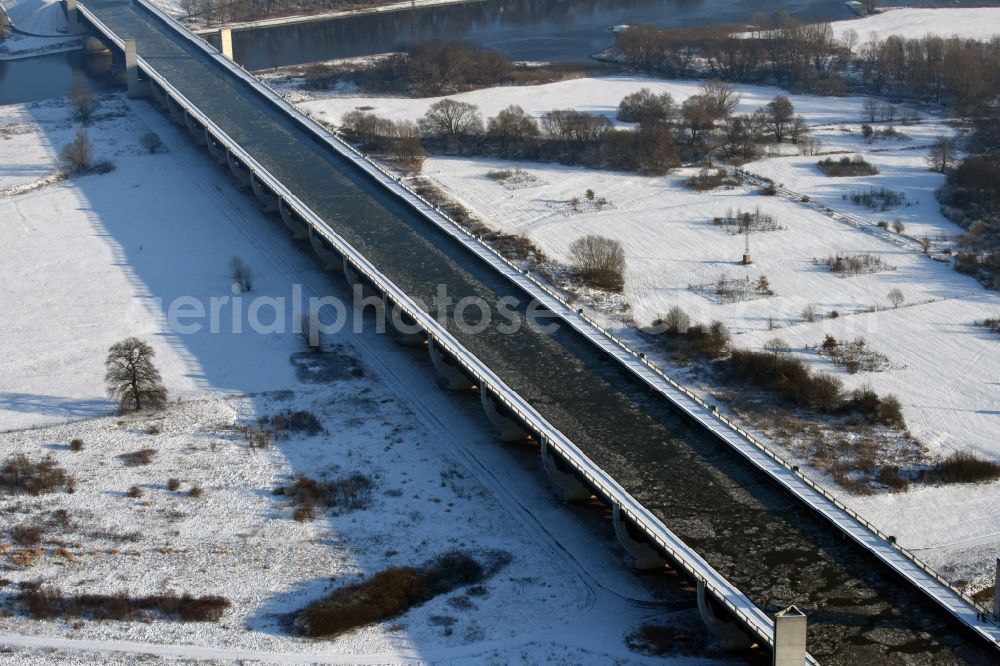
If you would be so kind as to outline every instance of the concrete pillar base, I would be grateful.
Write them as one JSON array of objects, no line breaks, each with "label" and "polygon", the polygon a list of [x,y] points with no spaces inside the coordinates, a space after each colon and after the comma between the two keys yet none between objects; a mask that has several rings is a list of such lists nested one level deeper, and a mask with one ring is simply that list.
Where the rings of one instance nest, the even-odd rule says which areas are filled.
[{"label": "concrete pillar base", "polygon": [[69,34],[83,34],[86,30],[79,17],[79,11],[77,5],[77,0],[66,0],[66,15]]},{"label": "concrete pillar base", "polygon": [[567,501],[581,501],[589,499],[592,495],[591,490],[574,475],[560,470],[556,459],[548,447],[547,442],[543,436],[540,443],[542,466],[560,500]]},{"label": "concrete pillar base", "polygon": [[181,106],[171,97],[167,94],[167,106],[172,117],[178,125],[186,127],[185,116],[185,112]]},{"label": "concrete pillar base", "polygon": [[110,53],[110,51],[106,45],[99,39],[93,36],[88,36],[84,38],[84,52],[91,55],[102,53]]},{"label": "concrete pillar base", "polygon": [[[386,330],[394,342],[403,346],[416,347],[423,346],[426,340],[423,329],[397,309],[387,296],[383,296],[383,314]],[[400,328],[405,325],[405,329]]]},{"label": "concrete pillar base", "polygon": [[278,205],[278,209],[282,220],[291,233],[293,239],[298,240],[308,237],[308,225],[299,218],[284,201],[283,199],[279,199]]},{"label": "concrete pillar base", "polygon": [[194,141],[197,145],[202,146],[206,144],[205,132],[204,127],[200,126],[190,113],[185,112],[185,123]]},{"label": "concrete pillar base", "polygon": [[130,38],[125,40],[125,70],[126,76],[127,96],[132,99],[137,99],[149,97],[151,93],[149,81],[141,80],[139,76],[139,70],[137,62],[137,51],[135,39]]},{"label": "concrete pillar base", "polygon": [[707,596],[704,581],[697,580],[697,605],[700,617],[709,631],[719,642],[721,647],[726,650],[737,650],[746,649],[752,646],[754,642],[742,629],[733,623],[722,620],[717,617],[711,604],[711,600]]},{"label": "concrete pillar base", "polygon": [[274,194],[260,180],[255,173],[250,172],[250,182],[254,193],[263,206],[266,212],[277,212],[279,198]]},{"label": "concrete pillar base", "polygon": [[233,156],[231,152],[227,150],[227,161],[230,171],[239,183],[241,187],[247,188],[251,187],[251,174],[245,165],[240,165],[237,159]]},{"label": "concrete pillar base", "polygon": [[[352,292],[356,299],[381,298],[381,295],[376,292],[370,285],[362,281],[360,277],[345,256],[342,260],[342,269],[346,280],[352,288]],[[357,299],[354,306],[359,307]],[[381,310],[383,308],[377,307]]]},{"label": "concrete pillar base", "polygon": [[204,133],[205,139],[205,143],[210,153],[220,165],[227,165],[228,161],[227,154],[228,152],[224,146],[216,141],[207,128],[205,128]]},{"label": "concrete pillar base", "polygon": [[342,268],[343,257],[335,250],[327,246],[323,239],[315,230],[312,226],[308,226],[308,235],[311,247],[320,259],[327,270],[337,270]]},{"label": "concrete pillar base", "polygon": [[230,60],[234,60],[233,52],[232,31],[230,28],[220,28],[220,51],[222,55]]},{"label": "concrete pillar base", "polygon": [[786,609],[776,614],[774,629],[774,648],[772,654],[772,666],[801,666],[805,661],[807,637],[807,616],[793,605]]},{"label": "concrete pillar base", "polygon": [[664,568],[667,564],[666,560],[649,544],[633,539],[629,533],[627,525],[621,511],[620,505],[614,503],[612,513],[615,534],[619,542],[631,559],[633,568],[641,570],[651,570]]},{"label": "concrete pillar base", "polygon": [[520,426],[518,422],[503,412],[501,406],[488,390],[482,389],[480,393],[482,405],[488,419],[497,431],[499,439],[503,442],[512,442],[523,441],[529,438],[530,434]]},{"label": "concrete pillar base", "polygon": [[450,391],[471,391],[475,386],[474,382],[466,376],[461,369],[449,362],[447,358],[437,347],[433,337],[428,337],[428,350],[431,361],[438,375],[440,385]]}]

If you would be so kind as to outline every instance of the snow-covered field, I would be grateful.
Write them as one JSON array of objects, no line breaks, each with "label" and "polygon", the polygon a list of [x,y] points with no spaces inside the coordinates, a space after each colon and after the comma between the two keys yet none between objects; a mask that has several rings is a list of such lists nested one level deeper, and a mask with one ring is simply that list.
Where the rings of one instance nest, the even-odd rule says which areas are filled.
[{"label": "snow-covered field", "polygon": [[[650,599],[685,600],[667,587],[656,592],[627,572],[607,524],[575,515],[553,499],[534,453],[498,446],[475,398],[459,399],[438,388],[429,362],[372,333],[329,335],[323,362],[304,357],[295,334],[234,333],[227,318],[218,333],[180,335],[165,324],[164,309],[176,296],[230,296],[227,259],[238,253],[254,271],[254,296],[286,297],[294,282],[308,295],[346,295],[347,289],[292,243],[280,222],[265,216],[187,136],[147,104],[110,95],[89,130],[98,155],[115,160],[115,172],[31,188],[55,169],[55,154],[73,134],[62,101],[0,108],[0,147],[0,231],[3,321],[0,328],[0,452],[51,455],[76,478],[75,493],[0,498],[7,521],[0,537],[0,602],[15,612],[0,615],[2,663],[134,663],[154,656],[254,662],[643,663],[650,661],[628,650],[623,638],[637,625],[656,617],[704,640],[694,608],[664,614]],[[392,565],[417,564],[451,548],[511,553],[512,561],[471,596],[460,589],[394,619],[327,642],[299,640],[283,628],[284,615],[332,589]],[[11,603],[19,581],[53,582],[66,592],[225,594],[234,604],[219,624],[34,621],[25,619]],[[173,404],[162,416],[106,417],[102,362],[109,344],[133,333],[152,343]],[[361,470],[375,480],[370,507],[301,524],[291,519],[286,501],[270,492],[298,472],[335,479]],[[311,410],[324,427],[316,436],[292,434],[264,450],[252,450],[234,427],[289,408]],[[71,524],[47,529],[42,556],[28,566],[14,565],[8,528],[46,519],[65,508]],[[151,129],[162,137],[170,151],[145,155],[137,139]],[[150,465],[127,467],[118,455],[149,447],[157,452]],[[72,438],[84,440],[82,452],[68,449]],[[204,489],[201,498],[186,495],[194,484]],[[166,487],[169,478],[182,480],[177,492]],[[126,496],[134,484],[143,497]],[[107,657],[118,648],[133,654]],[[54,552],[61,541],[69,554]]]},{"label": "snow-covered field", "polygon": [[[805,117],[824,154],[863,155],[880,170],[879,176],[831,179],[815,166],[822,156],[802,156],[790,145],[745,167],[811,199],[807,203],[783,197],[769,197],[741,188],[699,193],[682,184],[695,168],[658,178],[550,164],[436,156],[424,161],[423,174],[493,227],[530,238],[551,258],[567,263],[569,243],[586,234],[602,234],[623,242],[628,264],[624,294],[631,323],[610,309],[603,313],[612,329],[642,346],[630,324],[646,325],[678,304],[697,321],[723,320],[736,334],[736,345],[758,348],[774,336],[784,339],[802,359],[841,378],[849,389],[865,385],[900,396],[909,430],[937,457],[968,450],[995,460],[1000,458],[1000,408],[998,339],[972,323],[1000,313],[1000,296],[914,249],[914,238],[947,239],[962,231],[940,214],[933,193],[944,177],[928,170],[924,157],[929,143],[954,131],[940,119],[925,117],[916,124],[894,126],[907,137],[866,143],[860,134],[862,99],[790,95],[796,111]],[[987,571],[1000,540],[1000,515],[989,510],[1000,498],[1000,482],[972,487],[925,488],[906,494],[846,499],[883,528],[957,575],[976,577]],[[481,90],[453,96],[479,106],[485,118],[512,103],[537,116],[552,108],[571,108],[614,116],[620,98],[642,87],[672,94],[678,103],[698,90],[698,83],[619,76],[599,79],[579,79],[540,86]],[[372,107],[370,112],[397,120],[418,118],[435,99],[332,97],[301,103],[311,114],[331,123],[356,106]],[[886,372],[850,374],[805,347],[819,345],[827,333],[847,341],[863,335],[869,347],[888,355],[891,366]],[[722,305],[689,288],[693,285],[711,285],[721,277],[766,277],[776,296]],[[740,266],[745,239],[711,224],[711,219],[739,209],[771,215],[782,229],[750,234],[753,266]],[[878,255],[892,270],[843,278],[815,263],[837,253]],[[906,204],[876,213],[849,200],[849,194],[884,187],[906,195]],[[771,87],[741,86],[739,112],[753,111],[783,91]],[[536,186],[510,190],[487,176],[491,170],[524,168]],[[565,203],[589,189],[613,204],[606,209],[566,214]],[[867,218],[860,228],[833,218],[821,208],[827,206]],[[899,237],[874,225],[898,220],[906,227]],[[897,310],[887,300],[891,289],[901,289],[906,301]],[[938,530],[924,531],[925,512],[933,510]],[[810,304],[820,316],[815,323],[805,322],[802,312]],[[936,510],[942,506],[963,506],[961,511]]]},{"label": "snow-covered field", "polygon": [[5,60],[75,49],[80,47],[81,39],[77,36],[70,35],[65,15],[61,3],[55,0],[0,0],[0,5],[4,10],[13,26],[24,33],[29,34],[10,33],[0,43],[0,60]]},{"label": "snow-covered field", "polygon": [[0,3],[11,24],[21,31],[38,36],[57,36],[67,33],[68,29],[65,15],[59,0],[2,0]]},{"label": "snow-covered field", "polygon": [[959,7],[943,8],[888,8],[876,14],[860,18],[832,22],[835,36],[840,37],[852,29],[858,36],[858,45],[863,44],[873,38],[884,39],[892,34],[908,38],[920,38],[931,34],[946,37],[955,36],[988,41],[1000,32],[1000,7],[963,8]]}]

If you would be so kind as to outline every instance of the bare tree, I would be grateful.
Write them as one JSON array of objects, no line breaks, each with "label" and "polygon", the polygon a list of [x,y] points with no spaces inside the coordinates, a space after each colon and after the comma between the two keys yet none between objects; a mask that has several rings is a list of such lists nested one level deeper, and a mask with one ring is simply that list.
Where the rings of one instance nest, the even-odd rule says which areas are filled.
[{"label": "bare tree", "polygon": [[926,160],[930,169],[937,172],[944,173],[952,167],[953,167],[957,160],[957,148],[954,140],[947,137],[942,136],[937,138],[931,146],[927,155]]},{"label": "bare tree", "polygon": [[887,297],[889,301],[895,309],[897,308],[905,301],[905,297],[902,291],[898,288],[893,288],[888,292]]},{"label": "bare tree", "polygon": [[775,337],[765,342],[763,346],[764,350],[772,354],[776,358],[791,351],[790,346],[783,340],[777,337]]},{"label": "bare tree", "polygon": [[111,345],[105,364],[107,370],[105,378],[109,397],[117,400],[122,411],[149,409],[159,409],[165,406],[167,397],[159,372],[153,363],[155,352],[151,346],[135,337],[130,337]]},{"label": "bare tree", "polygon": [[98,100],[90,90],[81,87],[77,87],[71,92],[70,101],[74,118],[88,125],[99,105]]},{"label": "bare tree", "polygon": [[81,128],[77,130],[76,139],[61,150],[61,159],[68,171],[72,174],[84,174],[90,171],[93,167],[93,146],[85,130]]},{"label": "bare tree", "polygon": [[877,99],[869,97],[864,102],[862,106],[862,120],[871,123],[877,121],[879,110],[879,103]]},{"label": "bare tree", "polygon": [[667,332],[679,334],[686,334],[690,325],[690,317],[685,311],[678,306],[673,306],[668,312],[662,322]]},{"label": "bare tree", "polygon": [[576,239],[570,244],[569,253],[573,266],[593,286],[612,291],[620,291],[624,284],[624,272],[626,264],[624,251],[619,241],[596,235],[590,235]]},{"label": "bare tree", "polygon": [[419,129],[425,136],[450,138],[466,135],[478,135],[483,133],[483,124],[479,109],[476,105],[449,99],[445,99],[432,104],[423,117],[418,120]]},{"label": "bare tree", "polygon": [[778,95],[767,105],[766,109],[770,126],[775,138],[775,141],[779,143],[783,140],[786,129],[794,121],[794,108],[790,100],[785,95]]},{"label": "bare tree", "polygon": [[230,263],[230,270],[233,281],[241,293],[245,293],[251,291],[252,287],[252,272],[250,269],[239,256],[232,256]]},{"label": "bare tree", "polygon": [[511,105],[502,110],[494,117],[489,119],[486,132],[489,139],[498,143],[502,152],[507,155],[515,151],[525,141],[537,137],[539,133],[538,123],[519,106]]},{"label": "bare tree", "polygon": [[716,119],[726,118],[733,113],[740,100],[740,96],[730,84],[714,79],[704,83],[701,88],[700,96],[704,98]]}]

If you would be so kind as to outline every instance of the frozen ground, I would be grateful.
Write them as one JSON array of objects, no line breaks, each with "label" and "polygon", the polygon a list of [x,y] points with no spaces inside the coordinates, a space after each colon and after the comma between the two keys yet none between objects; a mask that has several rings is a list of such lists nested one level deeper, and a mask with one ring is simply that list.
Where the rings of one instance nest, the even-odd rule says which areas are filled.
[{"label": "frozen ground", "polygon": [[[657,178],[549,164],[433,156],[424,163],[424,175],[495,228],[531,238],[551,258],[567,263],[569,244],[579,236],[597,233],[622,241],[627,257],[624,318],[616,301],[602,312],[611,328],[642,346],[630,324],[646,325],[678,304],[697,321],[723,320],[736,335],[736,344],[758,348],[776,335],[789,343],[797,355],[820,369],[838,375],[850,389],[870,383],[878,392],[899,395],[909,429],[935,457],[962,450],[1000,459],[1000,408],[998,339],[972,323],[1000,313],[1000,296],[913,249],[913,239],[929,236],[939,248],[961,230],[940,215],[933,193],[944,177],[928,170],[923,155],[935,137],[953,133],[946,123],[930,116],[913,125],[894,125],[907,137],[866,143],[860,133],[862,99],[791,96],[793,104],[834,159],[861,153],[881,171],[876,177],[828,178],[815,165],[824,156],[803,156],[790,144],[746,167],[810,198],[809,204],[740,188],[700,194],[682,184],[693,168]],[[886,530],[959,578],[974,578],[989,570],[1000,540],[1000,515],[990,509],[1000,498],[1000,483],[948,488],[925,488],[902,495],[844,498]],[[482,90],[453,96],[480,106],[484,118],[513,103],[538,116],[552,108],[572,108],[614,116],[619,99],[641,87],[670,92],[678,103],[697,91],[698,83],[621,76],[598,79],[580,79],[541,86]],[[344,112],[358,106],[375,107],[370,112],[397,120],[418,118],[435,99],[332,97],[300,104],[313,115],[335,123]],[[850,375],[805,347],[819,345],[827,333],[848,341],[863,335],[870,347],[888,355],[892,367],[883,372]],[[721,275],[733,278],[766,276],[776,296],[722,305],[689,288],[693,285],[713,285]],[[753,266],[739,266],[745,240],[710,223],[730,210],[754,211],[759,208],[783,229],[750,234]],[[844,278],[813,262],[837,253],[880,256],[892,270]],[[906,204],[876,213],[844,198],[880,186],[905,194]],[[782,91],[769,87],[741,86],[740,112],[755,110]],[[487,176],[490,170],[526,169],[534,186],[510,190]],[[567,202],[589,190],[611,202],[606,210],[567,214]],[[867,218],[861,229],[830,217],[815,202]],[[875,223],[902,221],[907,248]],[[889,305],[887,293],[898,287],[906,299],[898,310]],[[821,315],[815,323],[805,322],[801,312],[809,304]],[[924,530],[927,512],[933,512],[936,529]],[[964,507],[956,511],[937,510],[943,505]]]},{"label": "frozen ground", "polygon": [[3,8],[11,24],[19,30],[23,32],[38,36],[57,36],[69,32],[64,11],[58,0],[1,0],[0,4]]},{"label": "frozen ground", "polygon": [[930,34],[946,37],[956,36],[989,41],[1000,32],[1000,7],[963,8],[889,8],[877,14],[860,18],[833,22],[832,27],[836,36],[841,37],[851,29],[858,35],[858,45],[863,44],[872,38],[883,39],[891,35],[897,35],[907,38],[920,38]]},{"label": "frozen ground", "polygon": [[[322,363],[296,355],[302,345],[293,334],[232,334],[232,320],[224,319],[218,333],[180,335],[164,325],[164,309],[176,296],[230,296],[227,263],[238,252],[255,272],[253,295],[281,297],[298,283],[307,295],[347,295],[339,280],[321,272],[303,250],[292,245],[281,223],[264,216],[189,139],[149,106],[109,95],[90,131],[99,155],[114,159],[114,173],[40,185],[54,168],[55,152],[73,134],[59,103],[0,108],[12,145],[0,157],[0,206],[4,320],[0,342],[0,451],[54,456],[77,480],[75,493],[0,499],[11,526],[66,508],[71,525],[48,530],[41,557],[23,569],[13,563],[6,523],[0,541],[0,601],[16,612],[0,622],[0,663],[133,663],[157,656],[231,663],[328,662],[540,663],[646,663],[624,646],[624,635],[654,616],[700,634],[690,597],[655,585],[667,606],[652,601],[649,584],[628,574],[607,525],[553,501],[533,451],[498,446],[475,398],[461,399],[439,390],[427,360],[371,333],[330,335]],[[509,552],[512,562],[485,584],[486,596],[469,598],[461,589],[395,619],[328,642],[301,641],[281,629],[281,616],[338,585],[395,564],[417,563],[451,547]],[[27,621],[11,605],[17,581],[46,580],[68,591],[184,592],[227,595],[235,604],[219,624]],[[106,415],[102,361],[108,344],[131,333],[151,341],[174,403],[164,415],[121,419]],[[298,472],[333,478],[361,470],[375,480],[373,502],[362,510],[299,524],[272,489]],[[314,411],[325,429],[315,436],[291,435],[265,450],[252,451],[233,427],[289,407]],[[150,129],[160,134],[170,151],[149,156],[138,149],[137,138]],[[157,450],[152,464],[128,468],[117,455],[147,447]],[[70,452],[67,441],[82,438],[84,451]],[[177,493],[165,487],[169,477],[183,480]],[[199,499],[184,493],[197,483],[205,492]],[[141,487],[142,498],[125,496],[132,484]],[[70,557],[53,552],[62,542]]]},{"label": "frozen ground", "polygon": [[64,12],[59,2],[54,0],[0,0],[0,4],[4,9],[13,26],[25,34],[11,32],[0,43],[0,61],[79,48],[81,41],[79,37],[68,35],[68,28]]}]

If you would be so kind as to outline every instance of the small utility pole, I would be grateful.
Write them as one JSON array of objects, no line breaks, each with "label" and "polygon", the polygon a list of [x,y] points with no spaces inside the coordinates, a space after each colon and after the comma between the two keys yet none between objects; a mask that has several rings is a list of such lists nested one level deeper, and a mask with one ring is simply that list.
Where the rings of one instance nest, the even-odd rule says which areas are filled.
[{"label": "small utility pole", "polygon": [[742,265],[749,265],[753,263],[750,251],[749,242],[750,231],[750,227],[749,222],[745,228],[745,250],[742,259]]}]

